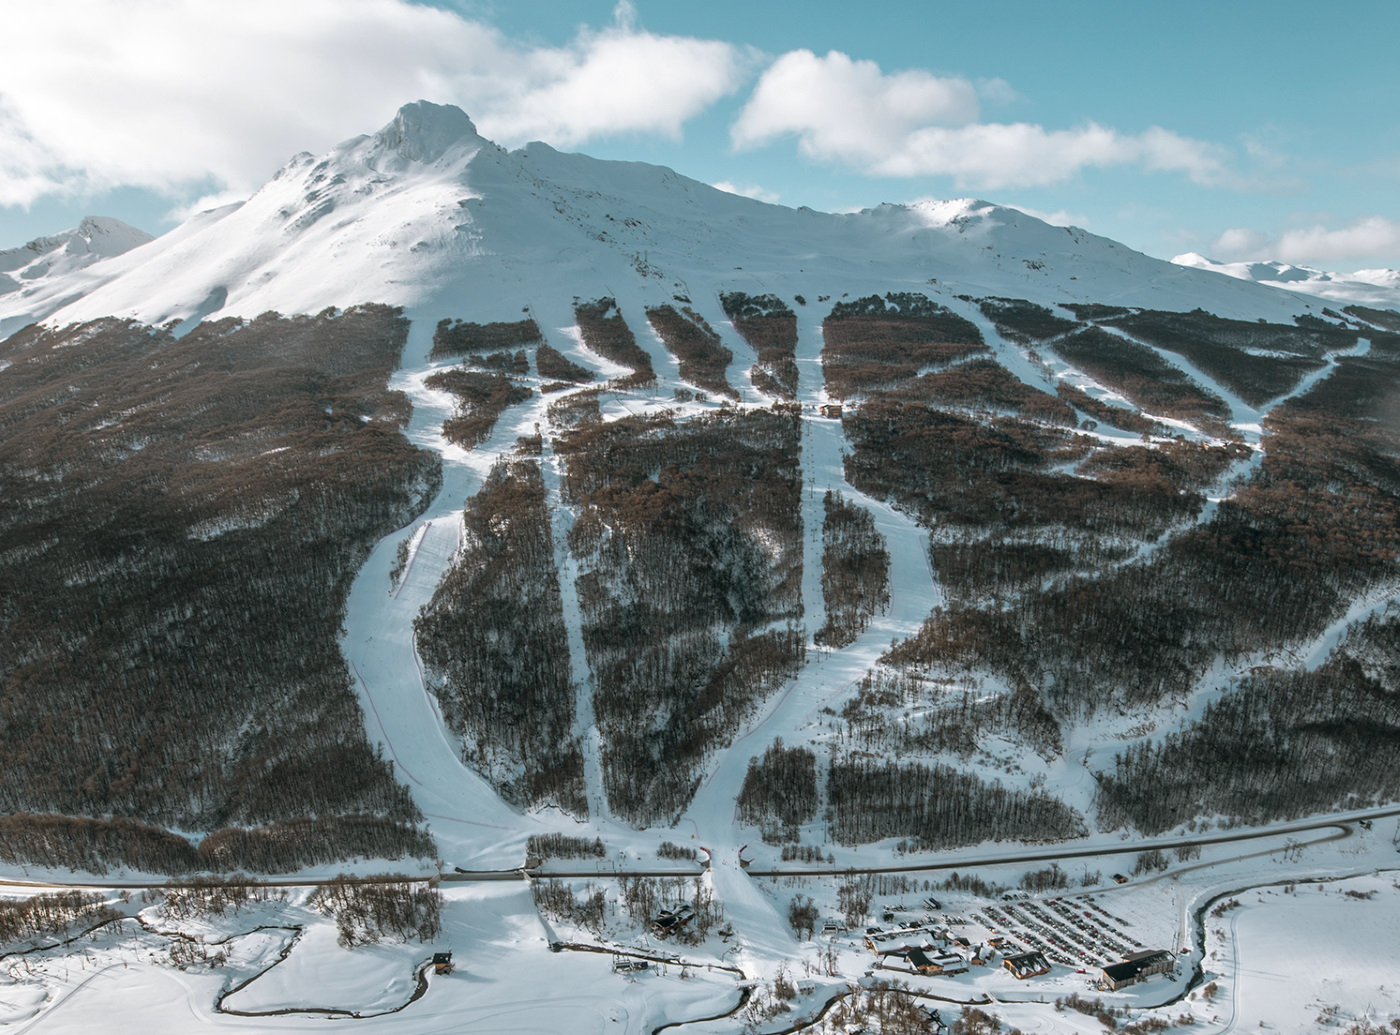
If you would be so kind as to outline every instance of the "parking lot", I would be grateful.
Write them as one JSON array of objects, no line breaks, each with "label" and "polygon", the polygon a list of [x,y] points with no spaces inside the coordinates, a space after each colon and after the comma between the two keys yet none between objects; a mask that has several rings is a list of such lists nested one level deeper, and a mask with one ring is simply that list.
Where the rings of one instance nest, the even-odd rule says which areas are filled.
[{"label": "parking lot", "polygon": [[1096,902],[1094,894],[1034,901],[1027,900],[991,905],[970,912],[969,919],[995,933],[1012,939],[1029,950],[1042,952],[1051,962],[1074,967],[1095,967],[1119,960],[1144,946],[1129,934],[1130,922]]}]

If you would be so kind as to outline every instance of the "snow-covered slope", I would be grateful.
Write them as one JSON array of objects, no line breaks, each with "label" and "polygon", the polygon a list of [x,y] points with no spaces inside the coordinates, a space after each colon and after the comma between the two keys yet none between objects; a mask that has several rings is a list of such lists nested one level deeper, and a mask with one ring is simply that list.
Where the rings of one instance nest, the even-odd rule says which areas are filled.
[{"label": "snow-covered slope", "polygon": [[0,296],[4,296],[3,306],[20,312],[28,306],[41,308],[55,296],[51,289],[92,264],[120,255],[152,240],[152,236],[115,218],[99,216],[86,216],[78,227],[49,236],[37,238],[19,247],[0,251]]},{"label": "snow-covered slope", "polygon": [[1400,271],[1382,268],[1357,271],[1349,274],[1324,271],[1309,267],[1270,261],[1229,263],[1217,261],[1193,252],[1176,256],[1171,262],[1182,266],[1215,272],[1240,280],[1267,285],[1340,302],[1389,307],[1400,307]]},{"label": "snow-covered slope", "polygon": [[1307,308],[1297,297],[1162,261],[1075,228],[1055,227],[1018,211],[971,199],[881,206],[853,214],[828,214],[767,204],[724,192],[657,166],[596,160],[535,143],[510,154],[480,136],[461,109],[420,102],[407,105],[378,134],[348,140],[324,156],[297,155],[245,204],[202,213],[154,242],[61,276],[51,276],[44,290],[0,297],[0,332],[37,320],[65,323],[110,315],[127,315],[158,324],[212,314],[251,316],[272,309],[291,314],[370,301],[417,306],[453,297],[491,295],[483,281],[517,284],[545,267],[569,296],[622,281],[649,283],[667,295],[694,275],[730,271],[737,286],[757,282],[782,293],[827,293],[920,286],[934,293],[1006,294],[1046,302],[1081,300],[1176,309],[1206,308],[1225,316],[1284,319]]}]

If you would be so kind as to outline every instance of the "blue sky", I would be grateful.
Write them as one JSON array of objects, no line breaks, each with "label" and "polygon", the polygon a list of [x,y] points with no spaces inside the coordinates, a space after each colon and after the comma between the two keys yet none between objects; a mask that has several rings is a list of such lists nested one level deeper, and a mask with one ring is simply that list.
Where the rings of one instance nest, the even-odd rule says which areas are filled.
[{"label": "blue sky", "polygon": [[155,0],[132,7],[109,0],[52,0],[21,13],[0,45],[0,248],[72,225],[86,212],[115,215],[155,233],[168,229],[190,205],[247,194],[297,150],[316,151],[385,123],[400,103],[421,96],[462,105],[488,135],[511,147],[535,138],[602,157],[655,162],[783,204],[842,210],[916,198],[974,195],[1080,225],[1164,258],[1192,249],[1221,259],[1277,258],[1337,269],[1400,265],[1400,60],[1400,4],[1204,3],[786,3],[722,0],[699,4],[578,0],[412,3],[407,0],[251,0],[234,6],[201,0]]}]

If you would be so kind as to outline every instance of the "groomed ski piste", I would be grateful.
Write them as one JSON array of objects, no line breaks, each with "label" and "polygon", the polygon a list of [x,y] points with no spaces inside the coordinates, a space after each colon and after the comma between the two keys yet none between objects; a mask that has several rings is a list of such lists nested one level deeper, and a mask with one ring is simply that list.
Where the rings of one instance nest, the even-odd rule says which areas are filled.
[{"label": "groomed ski piste", "polygon": [[[890,604],[849,647],[810,647],[802,673],[761,702],[727,746],[707,761],[697,794],[672,825],[639,830],[613,817],[604,794],[567,530],[576,515],[564,504],[547,405],[567,393],[540,394],[504,412],[487,442],[465,451],[442,437],[455,400],[426,386],[433,327],[444,317],[483,322],[533,317],[552,346],[607,378],[625,372],[583,347],[572,300],[612,297],[659,375],[655,387],[604,392],[603,419],[667,409],[685,417],[720,407],[718,402],[676,402],[678,363],[647,325],[645,309],[685,295],[735,355],[725,375],[746,408],[772,405],[747,377],[755,354],[725,319],[718,296],[734,290],[812,300],[918,290],[978,325],[1000,363],[1037,388],[1065,377],[1102,398],[1113,394],[1059,363],[1036,362],[957,295],[1089,300],[1282,320],[1318,308],[1298,296],[1156,261],[1098,238],[975,201],[889,206],[848,217],[787,210],[717,192],[662,170],[563,155],[538,145],[508,156],[477,136],[460,112],[415,104],[376,137],[353,140],[320,161],[301,155],[245,206],[203,214],[160,240],[80,269],[0,311],[0,320],[42,318],[58,325],[115,313],[153,322],[303,312],[373,300],[403,305],[412,330],[392,385],[413,401],[409,438],[443,458],[443,488],[420,516],[378,543],[349,595],[342,645],[372,738],[410,791],[437,843],[440,860],[362,860],[286,876],[292,882],[391,871],[441,879],[443,930],[434,940],[344,948],[303,885],[219,917],[181,918],[129,891],[111,902],[125,917],[66,944],[0,947],[0,1029],[28,1031],[320,1030],[329,1021],[369,1032],[829,1032],[885,982],[903,985],[902,999],[951,1021],[969,1004],[1025,1031],[1103,1031],[1093,1014],[1053,1004],[1070,995],[1129,1010],[1118,1025],[1152,1019],[1211,1035],[1251,1027],[1304,1030],[1400,1016],[1396,808],[1248,831],[1221,829],[1165,837],[1167,869],[1132,872],[1141,844],[1114,830],[1052,845],[990,844],[901,855],[892,840],[856,847],[827,843],[820,820],[801,831],[827,861],[789,864],[738,819],[736,800],[750,760],[773,743],[824,746],[833,736],[823,709],[838,711],[893,641],[912,635],[943,597],[928,562],[928,530],[845,482],[842,424],[818,415],[826,397],[820,358],[825,305],[797,305],[801,418],[804,624],[809,635],[822,624],[821,533],[824,493],[834,489],[872,514],[890,553]],[[460,757],[414,649],[414,621],[461,550],[462,510],[496,462],[537,430],[569,641],[590,819],[509,806]],[[858,930],[796,935],[787,915],[794,896],[809,896],[823,919],[840,918],[837,871],[898,870],[868,909],[977,940],[1003,934],[1032,945],[1035,917],[1083,916],[1138,946],[1177,953],[1171,973],[1115,993],[1096,990],[1097,967],[1060,964],[1025,982],[996,965],[935,977],[883,969]],[[1189,701],[1162,706],[1160,714],[1106,717],[1072,730],[1062,756],[1047,761],[1007,743],[984,745],[984,775],[1018,787],[1038,786],[1092,817],[1092,754],[1104,744],[1118,751],[1144,721],[1158,737],[1194,717],[1251,659],[1207,675]],[[667,874],[714,895],[724,924],[695,946],[659,939],[616,907],[622,874]],[[549,860],[530,880],[560,879],[581,894],[602,890],[609,906],[597,927],[570,926],[542,915],[522,874],[529,836],[554,832],[603,839],[603,860]],[[1158,353],[1229,403],[1232,425],[1252,450],[1211,492],[1218,501],[1259,462],[1262,414],[1172,353]],[[997,897],[929,888],[956,871],[1006,889],[1050,861],[1062,861],[1071,886],[1042,895]],[[1290,652],[1315,668],[1353,621],[1388,605],[1394,591],[1358,602],[1321,637]],[[101,885],[89,875],[32,872],[3,891],[26,896],[47,885]],[[697,848],[698,863],[657,858],[665,840]],[[431,953],[451,950],[455,971],[432,973]],[[112,884],[160,884],[157,875],[113,874]],[[389,575],[405,540],[409,558],[398,580]],[[646,970],[614,972],[615,958],[647,963]]]}]

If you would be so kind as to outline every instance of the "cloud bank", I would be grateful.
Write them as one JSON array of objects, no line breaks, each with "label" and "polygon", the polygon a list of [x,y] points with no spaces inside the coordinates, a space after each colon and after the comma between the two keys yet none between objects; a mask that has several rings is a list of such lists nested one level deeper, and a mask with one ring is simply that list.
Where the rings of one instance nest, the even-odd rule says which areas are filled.
[{"label": "cloud bank", "polygon": [[748,74],[748,52],[724,42],[653,34],[637,27],[630,3],[619,4],[613,26],[580,32],[567,47],[521,47],[490,26],[448,11],[395,0],[248,0],[226,5],[199,0],[47,0],[10,13],[0,41],[0,204],[26,204],[45,194],[89,192],[126,184],[175,194],[200,189],[251,190],[296,151],[326,147],[388,119],[400,104],[420,97],[461,105],[486,135],[509,146],[540,138],[567,148],[608,134],[639,133],[677,137],[684,123],[742,85]]},{"label": "cloud bank", "polygon": [[765,71],[731,131],[733,145],[740,150],[766,145],[792,135],[806,158],[884,177],[950,176],[960,189],[1041,186],[1061,182],[1090,167],[1135,166],[1148,172],[1178,172],[1203,185],[1221,184],[1230,178],[1219,149],[1155,126],[1140,134],[1125,134],[1093,124],[1071,130],[1048,130],[1037,124],[980,122],[980,97],[1002,98],[1009,87],[999,80],[975,85],[962,77],[940,77],[922,70],[885,73],[872,61],[857,61],[836,50],[823,57],[802,49],[781,56]]},{"label": "cloud bank", "polygon": [[[0,40],[0,205],[28,204],[45,195],[84,195],[124,185],[154,190],[185,206],[193,197],[248,193],[296,151],[323,149],[385,121],[401,103],[420,98],[462,106],[485,135],[509,147],[535,139],[570,148],[610,135],[639,134],[677,139],[688,121],[754,82],[731,127],[732,144],[742,151],[792,138],[808,160],[881,178],[949,177],[958,189],[990,190],[1056,184],[1089,169],[1113,166],[1181,174],[1200,184],[1226,184],[1231,177],[1219,148],[1160,128],[1129,134],[1091,123],[1071,130],[983,120],[982,105],[1015,99],[1008,83],[914,70],[885,72],[876,62],[798,49],[773,58],[725,41],[651,33],[639,25],[629,0],[619,2],[611,25],[580,29],[566,46],[524,45],[484,22],[447,10],[399,0],[246,0],[230,5],[197,0],[48,0],[12,11]],[[769,197],[758,188],[736,190]]]},{"label": "cloud bank", "polygon": [[1333,229],[1320,225],[1286,231],[1275,238],[1251,228],[1230,228],[1217,237],[1212,246],[1213,253],[1220,258],[1240,260],[1276,260],[1296,264],[1323,263],[1364,259],[1400,253],[1400,222],[1379,215],[1359,219],[1347,226]]}]

